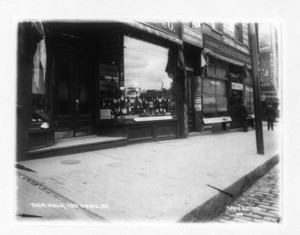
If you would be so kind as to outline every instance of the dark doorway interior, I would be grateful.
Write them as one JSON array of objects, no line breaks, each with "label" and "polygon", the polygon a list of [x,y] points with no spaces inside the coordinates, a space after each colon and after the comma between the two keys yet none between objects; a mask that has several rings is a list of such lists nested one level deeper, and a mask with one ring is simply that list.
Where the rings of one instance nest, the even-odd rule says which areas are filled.
[{"label": "dark doorway interior", "polygon": [[194,74],[190,72],[188,72],[187,75],[187,88],[188,106],[188,128],[189,132],[191,132],[195,131],[195,117],[194,100]]},{"label": "dark doorway interior", "polygon": [[54,106],[54,114],[57,126],[56,138],[60,138],[73,137],[93,134],[93,118],[92,103],[94,99],[93,94],[94,94],[93,89],[91,71],[92,71],[91,64],[91,60],[87,55],[80,53],[72,53],[59,53],[54,56],[54,100],[53,98]]}]

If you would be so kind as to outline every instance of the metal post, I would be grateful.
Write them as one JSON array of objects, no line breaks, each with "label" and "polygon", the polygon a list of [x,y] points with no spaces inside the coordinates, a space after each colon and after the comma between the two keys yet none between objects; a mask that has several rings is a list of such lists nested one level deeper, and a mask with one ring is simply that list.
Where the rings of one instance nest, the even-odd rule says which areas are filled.
[{"label": "metal post", "polygon": [[252,78],[254,97],[254,103],[255,121],[256,137],[257,153],[260,154],[264,154],[264,143],[263,139],[262,120],[261,110],[260,93],[260,85],[258,73],[258,51],[257,44],[258,46],[256,34],[255,25],[254,23],[249,23],[248,26],[249,39],[251,55],[252,73]]}]

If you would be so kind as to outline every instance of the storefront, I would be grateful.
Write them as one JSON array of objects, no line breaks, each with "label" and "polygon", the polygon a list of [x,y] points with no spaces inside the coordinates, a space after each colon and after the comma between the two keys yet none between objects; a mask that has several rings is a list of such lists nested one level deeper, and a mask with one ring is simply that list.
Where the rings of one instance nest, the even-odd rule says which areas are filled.
[{"label": "storefront", "polygon": [[[19,54],[18,87],[19,94],[24,94],[23,90],[32,90],[26,96],[27,121],[18,126],[18,132],[28,136],[26,141],[18,139],[20,146],[27,150],[41,148],[52,145],[60,139],[91,135],[106,136],[122,136],[127,138],[129,142],[178,138],[183,136],[183,103],[181,103],[184,77],[182,42],[179,38],[180,25],[176,23],[143,23],[135,22],[131,23],[111,22],[45,22],[37,24],[41,29],[40,38],[35,41],[26,39],[24,35],[35,33],[32,22],[19,24],[19,51],[31,45],[32,49],[26,63],[24,58]],[[26,78],[26,86],[19,81]],[[27,76],[22,75],[27,68]]]},{"label": "storefront", "polygon": [[202,79],[201,77],[204,66],[201,65],[201,54],[203,47],[203,41],[200,22],[199,24],[193,23],[186,23],[182,25],[182,38],[184,45],[184,49],[185,69],[186,73],[185,80],[186,108],[187,112],[188,120],[187,119],[188,132],[198,132],[202,131],[203,124],[202,119]]},{"label": "storefront", "polygon": [[251,67],[249,52],[244,47],[240,46],[233,40],[226,36],[218,38],[211,35],[203,34],[203,54],[207,62],[205,77],[203,79],[203,113],[204,129],[220,130],[224,130],[241,126],[242,122],[241,117],[241,106],[242,102],[245,102],[249,114],[253,113],[252,90],[251,81],[248,71]]}]

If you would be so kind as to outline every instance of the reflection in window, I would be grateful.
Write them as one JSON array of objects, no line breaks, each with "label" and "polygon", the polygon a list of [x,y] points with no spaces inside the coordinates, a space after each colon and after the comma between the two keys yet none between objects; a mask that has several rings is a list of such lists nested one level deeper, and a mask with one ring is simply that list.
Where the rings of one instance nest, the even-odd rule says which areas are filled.
[{"label": "reflection in window", "polygon": [[124,98],[126,107],[124,115],[154,116],[163,115],[174,115],[174,105],[175,107],[173,88],[173,80],[169,78],[165,70],[168,59],[168,49],[163,47],[125,36],[124,39],[124,63],[125,87]]}]

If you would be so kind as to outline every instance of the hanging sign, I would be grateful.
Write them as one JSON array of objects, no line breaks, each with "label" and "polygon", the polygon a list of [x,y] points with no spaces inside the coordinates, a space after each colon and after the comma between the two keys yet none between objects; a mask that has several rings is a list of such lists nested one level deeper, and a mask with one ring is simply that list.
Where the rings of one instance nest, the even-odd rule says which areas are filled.
[{"label": "hanging sign", "polygon": [[231,85],[232,83],[232,89],[237,90],[243,90],[243,84],[237,83],[232,82]]},{"label": "hanging sign", "polygon": [[203,42],[202,33],[198,30],[193,29],[185,25],[183,25],[182,40],[189,43],[199,47],[203,47]]}]

